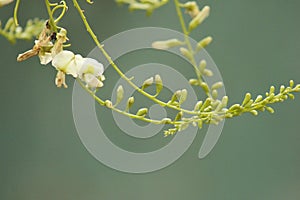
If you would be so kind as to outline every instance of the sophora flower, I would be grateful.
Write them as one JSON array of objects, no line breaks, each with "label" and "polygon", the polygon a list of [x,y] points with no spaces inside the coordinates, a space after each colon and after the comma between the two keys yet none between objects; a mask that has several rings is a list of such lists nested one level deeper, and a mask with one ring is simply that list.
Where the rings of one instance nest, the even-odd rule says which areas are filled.
[{"label": "sophora flower", "polygon": [[65,75],[71,75],[75,78],[79,78],[84,82],[85,82],[87,87],[92,88],[98,88],[103,86],[102,80],[103,82],[105,78],[103,75],[104,70],[103,65],[94,59],[90,58],[84,58],[80,55],[79,54],[75,55],[74,53],[70,51],[64,50],[59,53],[55,56],[54,57],[52,61],[52,64],[58,71],[55,82],[58,87],[64,86],[66,88],[67,86],[65,82]]},{"label": "sophora flower", "polygon": [[83,62],[78,74],[80,79],[85,82],[87,87],[92,88],[98,88],[103,86],[103,82],[105,79],[104,74],[103,76],[104,69],[103,65],[94,59],[90,58],[83,58]]}]

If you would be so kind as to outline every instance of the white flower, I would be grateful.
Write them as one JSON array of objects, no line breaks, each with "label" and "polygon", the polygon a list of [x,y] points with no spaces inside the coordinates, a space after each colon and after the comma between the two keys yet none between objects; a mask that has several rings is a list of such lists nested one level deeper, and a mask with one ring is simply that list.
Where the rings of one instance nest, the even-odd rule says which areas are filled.
[{"label": "white flower", "polygon": [[105,77],[103,75],[104,69],[103,65],[94,59],[90,58],[83,58],[82,66],[81,67],[79,71],[79,78],[85,82],[89,88],[98,88],[103,86],[102,80],[103,82],[105,79]]},{"label": "white flower", "polygon": [[14,1],[12,0],[0,0],[0,7],[1,7]]},{"label": "white flower", "polygon": [[80,55],[79,54],[75,55],[74,53],[70,51],[64,50],[59,53],[53,58],[52,63],[52,64],[58,71],[55,82],[58,87],[62,86],[67,87],[66,83],[65,82],[65,74],[67,74],[71,75],[75,78],[79,77],[81,80],[85,82],[87,87],[92,88],[98,88],[103,86],[102,80],[103,81],[106,79],[103,75],[104,69],[103,65],[94,59],[90,58],[84,58]]},{"label": "white flower", "polygon": [[73,76],[75,78],[77,78],[79,69],[81,68],[83,61],[83,60],[82,56],[78,54],[76,55],[74,55],[74,53],[70,51],[65,50],[63,51],[62,51],[55,56],[52,61],[52,65],[59,71],[61,71],[65,73],[65,74],[69,74]]}]

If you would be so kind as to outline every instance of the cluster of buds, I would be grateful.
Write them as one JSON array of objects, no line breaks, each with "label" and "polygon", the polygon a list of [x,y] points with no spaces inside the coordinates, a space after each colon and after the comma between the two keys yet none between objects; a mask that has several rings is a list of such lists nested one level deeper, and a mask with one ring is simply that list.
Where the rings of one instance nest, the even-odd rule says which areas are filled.
[{"label": "cluster of buds", "polygon": [[179,5],[187,10],[185,11],[190,15],[192,19],[190,23],[189,24],[189,29],[190,31],[194,29],[200,25],[209,15],[210,11],[210,7],[209,6],[205,6],[201,9],[203,10],[199,10],[199,8],[196,2],[195,1],[191,1],[184,4]]},{"label": "cluster of buds", "polygon": [[39,19],[37,18],[28,20],[25,27],[23,28],[15,24],[13,18],[11,18],[13,17],[9,18],[5,25],[4,24],[3,28],[0,20],[0,35],[2,35],[9,41],[14,44],[18,39],[23,40],[31,40],[32,38],[36,38],[42,30],[45,23],[45,20]]},{"label": "cluster of buds", "polygon": [[102,81],[106,80],[103,74],[104,70],[103,65],[94,59],[90,58],[84,58],[78,54],[75,55],[72,51],[63,50],[64,45],[68,40],[67,35],[67,31],[61,27],[59,32],[52,31],[50,26],[47,21],[44,28],[40,34],[38,40],[35,41],[35,44],[32,49],[25,52],[21,54],[17,57],[17,61],[22,61],[27,59],[33,56],[38,55],[41,64],[46,65],[51,62],[52,66],[58,71],[56,76],[55,83],[58,87],[62,87],[67,88],[67,85],[65,81],[65,75],[70,75],[74,77],[74,78],[78,78],[85,82],[87,87],[92,88],[98,88],[103,86]]}]

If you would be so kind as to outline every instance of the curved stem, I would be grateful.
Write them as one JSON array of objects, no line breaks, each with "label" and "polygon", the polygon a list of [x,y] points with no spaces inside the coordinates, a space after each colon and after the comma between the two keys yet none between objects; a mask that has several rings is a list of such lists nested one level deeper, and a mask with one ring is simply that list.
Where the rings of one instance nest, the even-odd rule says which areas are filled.
[{"label": "curved stem", "polygon": [[[131,118],[133,119],[137,119],[141,120],[145,122],[156,124],[162,124],[162,122],[161,120],[157,120],[151,119],[141,116],[136,115],[119,109],[115,107],[108,107],[112,110],[126,116]],[[80,79],[76,79],[79,83],[83,89],[87,91],[100,105],[105,106],[107,107],[104,100],[103,100],[99,97],[92,91],[87,88],[82,82]],[[182,123],[179,121],[173,121],[168,124],[177,124]]]},{"label": "curved stem", "polygon": [[120,76],[122,78],[126,81],[137,91],[146,97],[150,99],[156,103],[163,107],[167,106],[168,107],[178,111],[181,111],[188,114],[197,115],[200,113],[198,112],[192,111],[177,107],[164,102],[156,98],[152,95],[148,94],[148,93],[141,89],[131,81],[131,79],[126,76],[117,66],[113,61],[109,55],[105,50],[99,41],[97,37],[92,30],[80,6],[77,1],[78,0],[73,0],[74,5],[75,7],[78,11],[82,19],[84,24],[86,27],[87,31],[91,36],[94,41],[100,50],[106,58],[110,64]]},{"label": "curved stem", "polygon": [[51,29],[55,32],[57,32],[57,27],[52,14],[53,14],[51,8],[51,6],[53,6],[56,4],[52,4],[48,1],[50,0],[45,0],[45,3],[49,17],[49,22]]},{"label": "curved stem", "polygon": [[[194,55],[194,51],[191,44],[189,37],[190,32],[187,30],[186,26],[182,13],[180,6],[180,4],[178,0],[174,0],[174,5],[175,3],[176,10],[181,26],[184,36],[185,42],[189,51],[192,55],[191,62],[193,66],[199,82],[203,82],[203,77],[202,77],[200,72],[197,66],[197,64]],[[206,92],[206,95],[209,97],[211,97],[211,94],[208,92]]]},{"label": "curved stem", "polygon": [[65,1],[60,2],[62,3],[62,5],[58,5],[53,8],[52,11],[52,17],[53,15],[57,9],[58,9],[62,8],[62,12],[61,13],[57,19],[55,19],[54,23],[58,23],[62,18],[66,12],[66,11],[68,8]]},{"label": "curved stem", "polygon": [[20,1],[21,0],[17,0],[16,3],[14,10],[14,22],[16,26],[19,26],[17,14],[18,12]]}]

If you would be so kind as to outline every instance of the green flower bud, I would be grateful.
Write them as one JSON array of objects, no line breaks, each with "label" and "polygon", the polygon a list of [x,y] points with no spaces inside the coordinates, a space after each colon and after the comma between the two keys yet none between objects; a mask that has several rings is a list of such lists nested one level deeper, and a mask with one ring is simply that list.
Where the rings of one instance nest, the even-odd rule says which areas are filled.
[{"label": "green flower bud", "polygon": [[199,81],[196,79],[190,79],[189,82],[190,85],[194,85],[195,86],[199,85]]},{"label": "green flower bud", "polygon": [[272,114],[275,112],[273,108],[271,107],[266,107],[268,106],[265,107],[267,111],[268,111]]},{"label": "green flower bud", "polygon": [[203,73],[207,65],[206,61],[205,60],[201,60],[199,65],[199,69],[201,73]]},{"label": "green flower bud", "polygon": [[194,29],[198,26],[209,16],[210,8],[209,6],[205,6],[192,20],[189,24],[189,31],[193,30]]},{"label": "green flower bud", "polygon": [[174,121],[180,121],[182,119],[183,113],[184,112],[178,112],[178,113],[175,118]]},{"label": "green flower bud", "polygon": [[184,90],[181,90],[181,94],[179,100],[179,104],[181,104],[187,99],[187,95],[188,93],[186,89],[182,89]]},{"label": "green flower bud", "polygon": [[294,81],[292,80],[291,79],[289,83],[291,88],[293,88],[294,84]]},{"label": "green flower bud", "polygon": [[243,101],[242,106],[245,106],[251,99],[251,94],[250,93],[246,93],[245,97]]},{"label": "green flower bud", "polygon": [[113,106],[112,102],[110,100],[106,100],[105,102],[105,106],[109,108],[112,108]]},{"label": "green flower bud", "polygon": [[212,89],[212,97],[213,99],[217,99],[218,97],[218,92],[215,88],[213,91]]},{"label": "green flower bud", "polygon": [[136,114],[138,116],[143,116],[143,117],[148,113],[148,109],[146,108],[141,108],[141,110],[140,108]]},{"label": "green flower bud", "polygon": [[205,38],[200,41],[197,45],[196,50],[198,51],[202,49],[207,47],[212,41],[213,40],[211,36],[209,36]]},{"label": "green flower bud", "polygon": [[135,101],[133,96],[131,97],[127,100],[127,102],[126,111],[130,111],[129,110],[132,106],[134,104],[134,100]]},{"label": "green flower bud", "polygon": [[206,84],[208,83],[202,82],[200,85],[203,89],[205,93],[209,93],[210,90],[208,85]]},{"label": "green flower bud", "polygon": [[166,50],[166,49],[174,47],[183,45],[185,43],[181,41],[180,41],[177,39],[172,39],[168,40],[162,41],[157,41],[152,43],[152,47],[156,49]]},{"label": "green flower bud", "polygon": [[254,110],[252,110],[249,112],[255,116],[257,116],[258,115],[258,111]]},{"label": "green flower bud", "polygon": [[158,75],[155,75],[155,79],[156,89],[156,95],[158,95],[161,91],[163,88],[163,83],[161,78],[160,75],[156,74]]},{"label": "green flower bud", "polygon": [[202,105],[203,105],[203,101],[198,101],[195,106],[194,109],[194,111],[199,111]]},{"label": "green flower bud", "polygon": [[123,100],[124,94],[124,90],[122,85],[119,85],[117,89],[117,94],[116,105],[117,105]]},{"label": "green flower bud", "polygon": [[148,87],[152,85],[154,81],[153,77],[150,78],[144,81],[143,85],[142,86],[142,90],[143,90]]},{"label": "green flower bud", "polygon": [[190,61],[192,60],[192,55],[190,51],[188,51],[188,49],[181,47],[180,50],[181,54],[184,56]]},{"label": "green flower bud", "polygon": [[218,89],[222,87],[223,87],[223,82],[219,81],[221,82],[217,82],[212,85],[211,90]]}]

